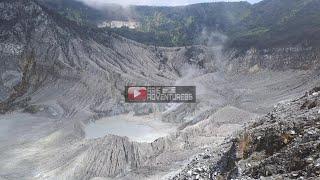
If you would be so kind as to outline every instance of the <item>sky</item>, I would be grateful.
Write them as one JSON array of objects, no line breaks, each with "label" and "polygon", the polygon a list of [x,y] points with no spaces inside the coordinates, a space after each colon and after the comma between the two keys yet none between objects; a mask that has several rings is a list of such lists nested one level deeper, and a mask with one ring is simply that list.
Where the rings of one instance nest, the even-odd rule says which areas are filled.
[{"label": "sky", "polygon": [[[237,1],[241,1],[239,0],[80,0],[78,1],[82,1],[88,4],[93,6],[107,4],[105,3],[109,3],[125,5],[155,5],[159,6],[161,5],[168,6],[172,6],[183,5],[199,3],[204,2],[210,2],[227,1],[232,2]],[[255,3],[260,1],[262,0],[246,0],[251,3]]]}]

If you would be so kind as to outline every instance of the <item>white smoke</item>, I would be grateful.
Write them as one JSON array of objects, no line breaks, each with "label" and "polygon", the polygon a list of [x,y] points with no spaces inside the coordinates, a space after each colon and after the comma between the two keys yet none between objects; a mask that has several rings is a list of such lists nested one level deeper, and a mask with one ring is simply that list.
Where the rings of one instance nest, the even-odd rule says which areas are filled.
[{"label": "white smoke", "polygon": [[191,86],[195,85],[195,83],[193,79],[194,78],[204,73],[203,72],[203,71],[196,66],[194,65],[185,64],[181,69],[181,78],[178,79],[175,83],[175,85],[180,86]]},{"label": "white smoke", "polygon": [[[185,66],[181,68],[181,78],[176,81],[175,85],[182,86],[196,86],[197,90],[197,96],[205,94],[208,94],[208,90],[206,87],[207,82],[223,81],[224,77],[224,70],[226,66],[226,59],[223,54],[223,49],[224,45],[228,38],[227,36],[219,32],[213,31],[209,31],[205,28],[204,28],[197,39],[195,40],[197,43],[202,42],[202,46],[203,44],[209,50],[208,53],[207,58],[203,69],[199,68],[199,66],[186,64]],[[209,75],[207,73],[209,72],[214,72]]]},{"label": "white smoke", "polygon": [[219,70],[219,71],[223,71],[223,68],[224,70],[226,63],[225,58],[223,55],[223,51],[222,53],[225,44],[228,39],[229,38],[225,35],[219,32],[214,31],[212,32],[208,31],[205,27],[202,31],[201,35],[198,37],[200,42],[205,42],[205,46],[207,46],[210,50],[211,48],[211,53],[214,58],[211,62],[211,66],[212,66]]}]

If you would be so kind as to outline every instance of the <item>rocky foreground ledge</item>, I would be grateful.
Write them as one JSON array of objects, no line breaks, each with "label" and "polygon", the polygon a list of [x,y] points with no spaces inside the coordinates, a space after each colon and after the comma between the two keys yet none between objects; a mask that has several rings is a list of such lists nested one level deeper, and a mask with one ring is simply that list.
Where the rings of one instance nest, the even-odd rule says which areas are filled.
[{"label": "rocky foreground ledge", "polygon": [[273,111],[249,125],[241,132],[235,138],[231,138],[217,150],[210,152],[209,150],[197,156],[177,175],[173,179],[320,179],[320,86],[306,93],[302,98],[276,105]]}]

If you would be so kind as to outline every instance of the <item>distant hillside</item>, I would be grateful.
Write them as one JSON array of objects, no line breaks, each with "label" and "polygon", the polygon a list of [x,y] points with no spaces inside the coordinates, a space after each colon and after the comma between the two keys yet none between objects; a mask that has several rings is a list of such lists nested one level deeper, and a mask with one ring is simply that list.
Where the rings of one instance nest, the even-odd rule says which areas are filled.
[{"label": "distant hillside", "polygon": [[262,48],[278,46],[302,44],[303,45],[309,45],[318,46],[320,41],[320,0],[265,0],[252,6],[251,12],[247,17],[236,25],[231,33],[232,37],[232,41],[230,41],[230,46],[241,47],[249,47],[254,46]]},{"label": "distant hillside", "polygon": [[170,46],[179,46],[203,43],[203,38],[199,38],[203,31],[212,32],[227,32],[250,13],[250,4],[245,2],[235,2],[231,3],[225,2],[221,2],[217,3],[204,3],[185,6],[171,7],[161,7],[139,6],[132,6],[133,11],[137,13],[142,25],[140,31],[148,33],[150,37],[154,35],[155,39],[146,39],[140,40],[141,33],[126,29],[118,30],[121,35],[131,34],[132,39],[150,44],[157,43],[155,44]]},{"label": "distant hillside", "polygon": [[84,24],[95,24],[99,21],[103,20],[103,13],[93,8],[88,6],[81,2],[73,0],[37,0],[42,4],[43,4],[49,8],[73,21],[76,21],[77,23]]},{"label": "distant hillside", "polygon": [[246,2],[226,2],[204,3],[185,6],[169,7],[139,6],[131,6],[126,8],[116,5],[111,5],[103,7],[99,10],[91,8],[82,3],[72,0],[40,0],[49,7],[72,20],[78,23],[84,23],[96,25],[97,23],[108,20],[134,20],[140,22],[141,26],[137,29],[121,28],[115,29],[105,28],[105,30],[116,33],[133,40],[146,44],[164,46],[180,46],[196,44],[205,44],[208,39],[202,36],[203,32],[208,32],[207,35],[211,32],[219,32],[225,34],[229,37],[228,46],[233,47],[247,49],[251,47],[263,48],[270,47],[278,47],[292,45],[310,45],[317,46],[320,41],[320,0],[265,0],[253,5]]},{"label": "distant hillside", "polygon": [[100,22],[108,20],[132,20],[139,21],[141,25],[139,29],[134,30],[126,28],[114,29],[110,29],[106,28],[107,31],[111,31],[131,39],[147,44],[154,44],[162,46],[181,46],[201,43],[199,40],[199,34],[205,30],[210,32],[212,31],[227,32],[249,14],[251,5],[246,2],[232,2],[204,3],[185,6],[170,7],[136,6],[124,7],[116,5],[108,5],[98,10],[87,6],[83,3],[72,0],[38,0],[51,9],[56,11],[70,19],[79,23],[97,24]]}]

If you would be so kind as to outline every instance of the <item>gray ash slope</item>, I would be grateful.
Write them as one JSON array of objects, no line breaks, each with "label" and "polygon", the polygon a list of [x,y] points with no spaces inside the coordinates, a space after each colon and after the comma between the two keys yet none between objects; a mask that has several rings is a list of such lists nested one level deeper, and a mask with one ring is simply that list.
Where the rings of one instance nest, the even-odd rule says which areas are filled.
[{"label": "gray ash slope", "polygon": [[[232,53],[226,54],[226,58],[221,59],[221,47],[207,47],[201,46],[169,48],[156,48],[143,45],[119,36],[88,27],[80,26],[43,7],[33,0],[0,0],[0,39],[0,73],[1,79],[0,86],[1,110],[0,121],[0,178],[7,179],[92,179],[96,178],[113,179],[166,179],[171,177],[182,169],[195,155],[204,151],[217,152],[223,140],[242,128],[243,124],[267,111],[277,102],[296,97],[319,82],[319,73],[315,71],[318,60],[318,56],[312,56],[310,67],[306,70],[300,65],[293,67],[275,69],[280,65],[286,66],[287,62],[271,56],[265,59],[274,66],[268,66],[264,59],[249,53],[241,59],[232,58]],[[143,112],[146,108],[163,121],[174,123],[179,126],[178,131],[151,143],[132,142],[126,137],[110,135],[96,139],[86,139],[84,129],[88,121],[94,120],[107,116],[116,118],[118,114],[133,112],[140,115],[143,123]],[[173,84],[197,85],[198,89],[197,104],[183,104],[176,107],[167,108],[163,106],[126,104],[122,93],[125,85],[133,83],[141,85],[150,84],[164,85]],[[284,54],[288,63],[304,59],[299,56],[291,56]],[[274,57],[280,57],[275,52]],[[240,73],[234,76],[235,71]]]},{"label": "gray ash slope", "polygon": [[[96,177],[114,177],[129,172],[142,171],[142,176],[148,175],[148,169],[161,170],[166,168],[166,161],[180,146],[169,148],[177,138],[159,140],[151,144],[131,142],[125,137],[119,137],[110,135],[98,140],[88,140],[84,138],[83,125],[90,120],[105,116],[110,116],[133,111],[138,112],[153,105],[129,105],[124,103],[124,97],[122,93],[125,85],[132,83],[137,84],[173,84],[179,76],[179,72],[188,60],[185,54],[186,48],[178,48],[167,51],[165,47],[158,50],[129,40],[121,37],[78,25],[39,5],[36,1],[28,0],[22,0],[8,1],[4,0],[0,2],[1,14],[1,71],[1,101],[0,105],[1,113],[7,113],[1,116],[1,164],[0,177],[7,179],[41,179],[46,178],[57,179],[88,179]],[[202,59],[195,56],[194,60],[209,59],[210,53],[203,53]],[[182,152],[178,160],[186,158],[192,152]],[[167,61],[160,57],[166,54]],[[164,158],[158,158],[159,154],[163,154]]]},{"label": "gray ash slope", "polygon": [[24,94],[33,92],[47,83],[56,84],[58,80],[62,80],[72,82],[81,81],[82,76],[104,76],[108,81],[109,87],[114,86],[123,88],[124,83],[134,79],[140,79],[140,82],[169,82],[173,80],[177,77],[175,73],[167,71],[164,77],[158,69],[161,63],[160,58],[156,57],[150,48],[134,42],[87,27],[82,27],[71,21],[69,21],[39,5],[34,1],[2,1],[1,4],[1,67],[2,82],[1,87],[1,99],[10,102]]}]

